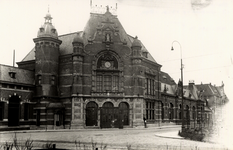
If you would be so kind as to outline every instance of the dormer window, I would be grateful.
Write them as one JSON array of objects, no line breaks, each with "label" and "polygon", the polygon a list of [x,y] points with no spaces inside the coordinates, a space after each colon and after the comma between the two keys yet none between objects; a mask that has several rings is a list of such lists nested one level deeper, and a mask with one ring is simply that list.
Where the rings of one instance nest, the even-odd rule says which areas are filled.
[{"label": "dormer window", "polygon": [[148,52],[143,52],[143,56],[146,58],[148,58]]},{"label": "dormer window", "polygon": [[40,32],[44,32],[44,28],[42,26],[40,29]]},{"label": "dormer window", "polygon": [[54,33],[56,32],[56,29],[52,28],[54,29],[51,29],[51,32]]},{"label": "dormer window", "polygon": [[9,72],[9,76],[14,79],[15,79],[16,75],[16,72]]}]

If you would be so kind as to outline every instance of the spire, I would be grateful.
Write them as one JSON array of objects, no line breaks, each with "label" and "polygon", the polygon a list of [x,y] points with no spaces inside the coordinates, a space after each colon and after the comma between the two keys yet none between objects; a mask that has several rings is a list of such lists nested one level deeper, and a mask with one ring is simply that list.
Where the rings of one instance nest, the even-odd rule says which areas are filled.
[{"label": "spire", "polygon": [[52,23],[52,18],[49,11],[49,5],[48,8],[48,12],[44,18],[45,18],[45,23]]},{"label": "spire", "polygon": [[109,11],[109,6],[107,4],[106,9],[108,13]]},{"label": "spire", "polygon": [[52,24],[52,18],[49,12],[49,8],[48,7],[48,11],[45,17],[44,16],[45,20],[44,25],[42,25],[39,29],[37,36],[38,37],[53,37],[57,39],[58,37],[58,36],[57,32],[55,28]]}]

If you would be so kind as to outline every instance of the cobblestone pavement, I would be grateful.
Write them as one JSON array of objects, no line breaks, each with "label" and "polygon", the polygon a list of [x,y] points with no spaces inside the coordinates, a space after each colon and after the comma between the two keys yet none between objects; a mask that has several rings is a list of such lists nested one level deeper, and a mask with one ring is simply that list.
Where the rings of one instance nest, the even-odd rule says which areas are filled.
[{"label": "cobblestone pavement", "polygon": [[[47,143],[51,143],[56,144],[57,149],[58,148],[74,149],[78,148],[85,149],[92,149],[91,147],[96,143],[98,144],[94,147],[98,147],[100,149],[105,145],[107,145],[107,150],[116,149],[131,149],[167,149],[175,150],[181,149],[185,150],[190,149],[194,150],[201,149],[205,150],[208,149],[226,149],[223,145],[211,143],[200,142],[187,140],[179,137],[177,134],[180,128],[176,127],[168,128],[143,128],[139,129],[135,128],[131,129],[93,129],[61,130],[53,131],[55,130],[47,131],[31,131],[17,132],[17,138],[21,140],[25,140],[30,137],[34,141],[33,144],[34,147],[42,147],[43,144]],[[3,143],[7,141],[11,141],[15,133],[13,132],[2,132],[0,135],[0,142]],[[77,142],[75,145],[75,141]]]}]

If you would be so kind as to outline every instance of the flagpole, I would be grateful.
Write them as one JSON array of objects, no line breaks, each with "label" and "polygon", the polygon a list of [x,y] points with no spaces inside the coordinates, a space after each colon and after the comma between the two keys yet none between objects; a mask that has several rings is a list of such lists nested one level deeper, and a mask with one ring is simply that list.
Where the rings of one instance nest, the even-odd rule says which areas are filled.
[{"label": "flagpole", "polygon": [[13,68],[15,65],[15,50],[13,50]]},{"label": "flagpole", "polygon": [[178,41],[174,40],[172,43],[171,51],[172,50],[174,50],[173,46],[173,42],[174,44],[175,42],[179,44],[180,48],[180,52],[181,62],[181,96],[182,104],[181,113],[182,125],[181,129],[182,127],[181,131],[183,132],[185,127],[184,124],[184,104],[183,100],[184,102],[183,98],[184,100],[183,95],[183,69],[182,54],[182,49],[181,45]]}]

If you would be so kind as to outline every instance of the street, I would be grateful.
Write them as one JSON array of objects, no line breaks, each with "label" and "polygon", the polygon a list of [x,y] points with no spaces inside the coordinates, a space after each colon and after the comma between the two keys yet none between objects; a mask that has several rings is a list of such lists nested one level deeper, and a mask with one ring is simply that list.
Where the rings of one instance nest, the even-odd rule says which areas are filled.
[{"label": "street", "polygon": [[[112,129],[85,129],[53,131],[54,130],[46,131],[18,131],[16,135],[18,140],[23,141],[29,138],[33,141],[33,148],[42,148],[44,144],[48,143],[52,144],[56,144],[56,148],[75,149],[92,149],[93,144],[94,146],[102,150],[104,146],[107,146],[107,150],[116,149],[150,149],[185,149],[183,150],[192,149],[224,149],[223,145],[203,142],[192,141],[180,138],[177,134],[180,128],[176,127],[169,127],[167,128],[144,128]],[[0,135],[0,140],[2,146],[6,142],[12,141],[15,134],[14,132],[2,132]]]}]

